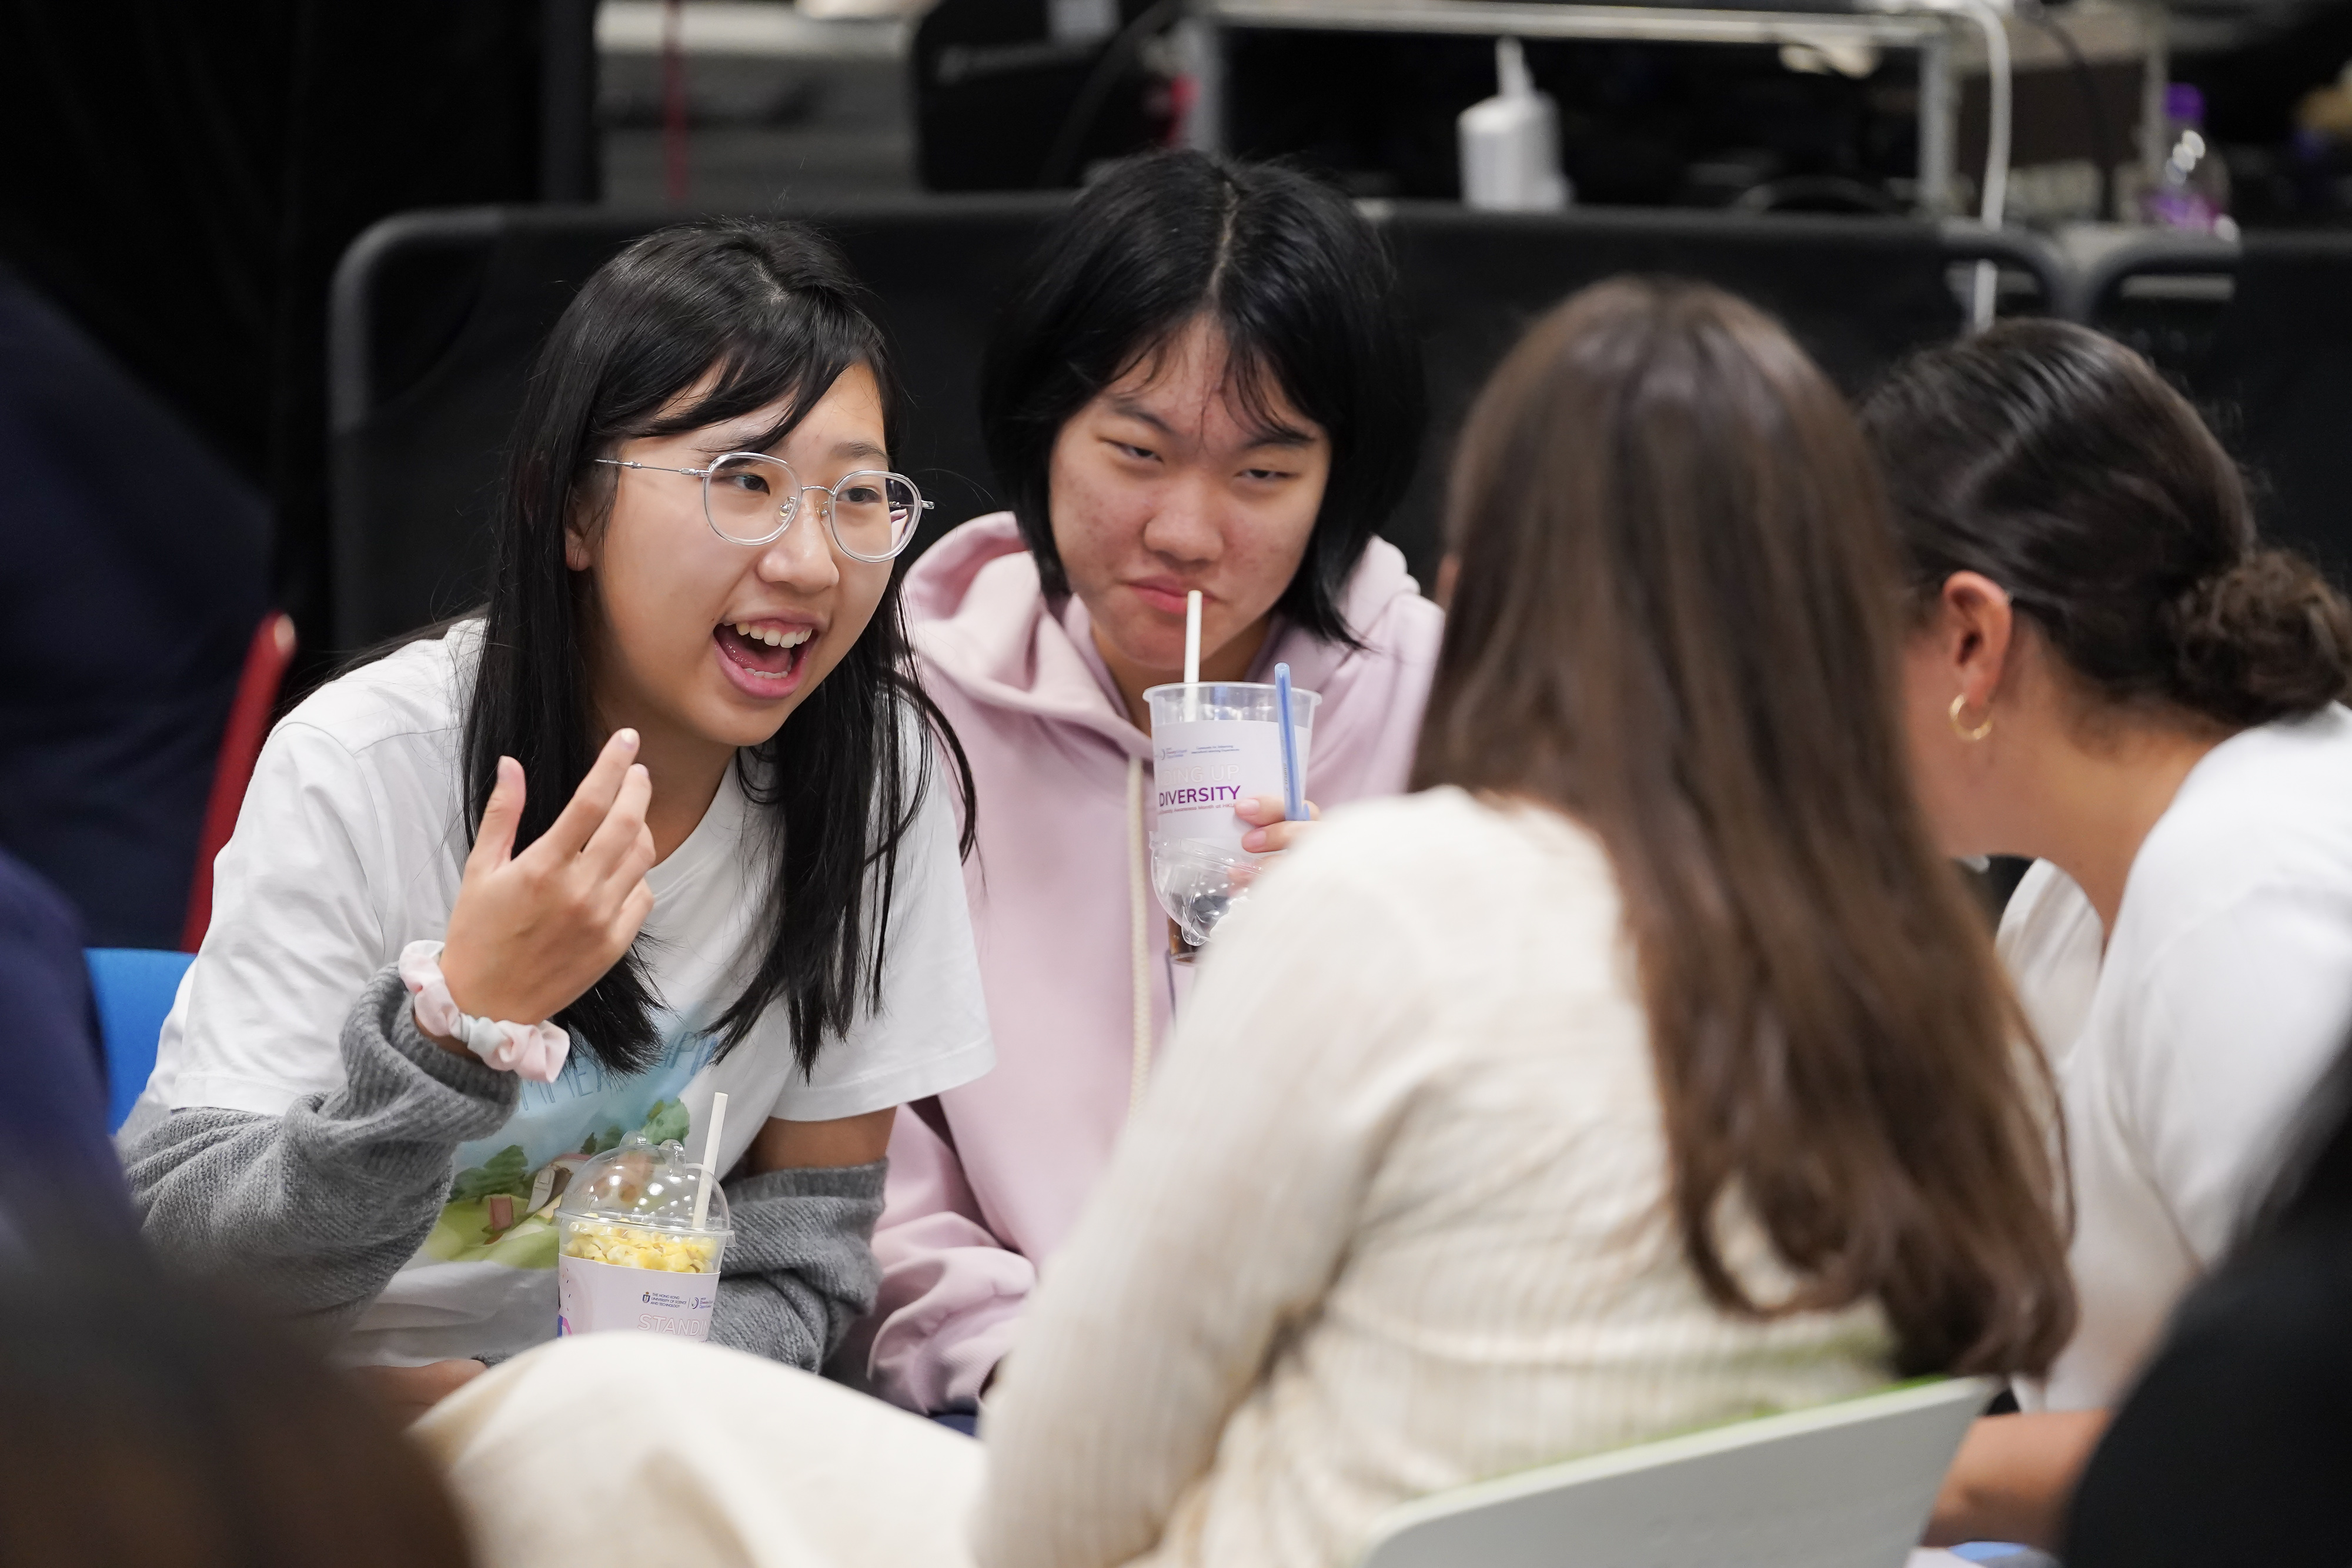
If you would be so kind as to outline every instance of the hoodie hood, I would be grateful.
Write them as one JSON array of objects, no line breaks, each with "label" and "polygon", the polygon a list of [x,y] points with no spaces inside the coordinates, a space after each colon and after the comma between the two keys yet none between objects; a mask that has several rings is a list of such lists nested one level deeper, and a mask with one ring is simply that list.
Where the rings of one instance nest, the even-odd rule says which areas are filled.
[{"label": "hoodie hood", "polygon": [[[1045,596],[1035,564],[1010,511],[973,518],[938,541],[910,568],[902,589],[907,616],[928,676],[950,682],[975,704],[1076,726],[1098,733],[1132,755],[1150,757],[1149,737],[1128,719],[1093,640],[1087,607],[1074,595],[1057,609]],[[1418,624],[1436,617],[1394,545],[1376,537],[1370,540],[1342,596],[1342,612],[1358,639],[1373,649],[1391,643],[1400,617]],[[1277,615],[1246,679],[1270,682],[1276,663],[1289,663],[1295,686],[1323,693],[1327,706],[1361,655],[1304,632]]]}]

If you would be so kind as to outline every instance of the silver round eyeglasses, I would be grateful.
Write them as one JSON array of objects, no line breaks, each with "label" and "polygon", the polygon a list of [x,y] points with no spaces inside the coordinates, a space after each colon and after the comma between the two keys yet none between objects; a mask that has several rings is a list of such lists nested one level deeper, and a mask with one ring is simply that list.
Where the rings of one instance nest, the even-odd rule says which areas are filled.
[{"label": "silver round eyeglasses", "polygon": [[785,460],[763,454],[739,452],[721,455],[706,468],[671,467],[611,458],[594,458],[596,463],[625,468],[680,474],[701,480],[706,521],[720,538],[744,545],[765,545],[782,536],[800,513],[803,497],[812,491],[825,498],[818,506],[833,540],[844,553],[861,561],[878,562],[894,559],[911,541],[923,512],[934,507],[904,475],[865,469],[849,473],[832,486],[805,486]]}]

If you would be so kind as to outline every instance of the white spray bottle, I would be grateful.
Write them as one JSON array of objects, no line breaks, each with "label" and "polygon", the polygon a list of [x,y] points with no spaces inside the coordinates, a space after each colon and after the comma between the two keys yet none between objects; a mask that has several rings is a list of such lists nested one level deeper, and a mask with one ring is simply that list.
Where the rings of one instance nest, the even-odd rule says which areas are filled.
[{"label": "white spray bottle", "polygon": [[1498,94],[1462,111],[1457,123],[1462,195],[1467,206],[1495,210],[1556,210],[1570,204],[1573,193],[1559,166],[1558,113],[1553,99],[1534,89],[1519,40],[1505,37],[1496,42]]}]

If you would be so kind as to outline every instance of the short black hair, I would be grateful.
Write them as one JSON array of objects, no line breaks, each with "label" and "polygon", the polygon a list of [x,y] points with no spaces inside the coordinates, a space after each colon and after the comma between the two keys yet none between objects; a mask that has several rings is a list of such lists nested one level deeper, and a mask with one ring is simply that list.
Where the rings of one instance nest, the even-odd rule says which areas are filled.
[{"label": "short black hair", "polygon": [[1426,402],[1420,348],[1385,245],[1341,193],[1295,169],[1171,151],[1113,164],[1050,226],[1029,270],[1029,281],[1000,316],[982,362],[980,392],[982,434],[997,478],[1050,594],[1069,591],[1054,541],[1048,503],[1050,455],[1065,423],[1092,399],[1198,317],[1208,315],[1222,329],[1244,402],[1263,403],[1269,383],[1329,436],[1330,473],[1303,561],[1276,606],[1290,622],[1328,641],[1351,643],[1339,596],[1376,528],[1389,516],[1411,480],[1422,444]]}]

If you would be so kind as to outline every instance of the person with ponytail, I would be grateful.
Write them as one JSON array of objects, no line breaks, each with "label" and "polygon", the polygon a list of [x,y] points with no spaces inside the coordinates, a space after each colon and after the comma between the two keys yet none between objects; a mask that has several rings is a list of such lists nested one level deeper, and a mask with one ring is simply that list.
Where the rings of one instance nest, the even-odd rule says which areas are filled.
[{"label": "person with ponytail", "polygon": [[2339,703],[2352,676],[2352,609],[2307,561],[2260,540],[2242,477],[2195,411],[2134,352],[2085,329],[2032,320],[1924,352],[1898,369],[1867,402],[1864,418],[1887,472],[1912,586],[1906,683],[1913,760],[1942,848],[1953,856],[2014,855],[2036,861],[2004,911],[1999,946],[2032,1023],[2057,1068],[2077,1207],[2071,1260],[2082,1322],[2048,1378],[2018,1385],[2022,1412],[1980,1421],[1948,1479],[1932,1540],[1987,1537],[2055,1545],[2074,1477],[2182,1293],[2226,1252],[2287,1128],[2352,1025],[2352,715]]},{"label": "person with ponytail", "polygon": [[813,1368],[870,1304],[878,1275],[870,1249],[895,1107],[975,1078],[993,1059],[959,864],[959,833],[933,742],[961,757],[913,675],[892,572],[924,503],[889,464],[898,398],[887,349],[837,252],[793,224],[712,221],[658,231],[606,263],[564,311],[532,371],[515,434],[487,607],[345,674],[300,704],[271,734],[217,871],[212,925],[162,1035],[157,1068],[122,1143],[149,1239],[326,1333],[397,1402],[424,1406],[496,1360],[557,1334],[553,1207],[580,1162],[637,1134],[703,1155],[714,1092],[731,1099],[716,1159],[733,1216],[710,1333],[720,1342]]}]

